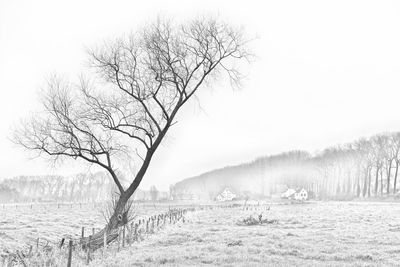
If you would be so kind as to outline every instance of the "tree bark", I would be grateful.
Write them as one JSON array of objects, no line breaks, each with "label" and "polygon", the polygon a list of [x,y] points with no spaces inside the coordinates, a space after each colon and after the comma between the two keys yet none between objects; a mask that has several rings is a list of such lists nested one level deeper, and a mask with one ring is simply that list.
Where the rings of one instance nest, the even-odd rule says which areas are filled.
[{"label": "tree bark", "polygon": [[115,230],[119,227],[128,224],[128,216],[127,212],[125,208],[130,196],[124,192],[120,196],[114,209],[114,211],[107,224],[102,230],[94,234],[91,238],[87,237],[82,240],[82,248],[86,248],[90,239],[90,248],[96,250],[104,245],[104,232],[108,232],[107,233],[106,243],[108,244],[112,242],[117,239],[118,235]]}]

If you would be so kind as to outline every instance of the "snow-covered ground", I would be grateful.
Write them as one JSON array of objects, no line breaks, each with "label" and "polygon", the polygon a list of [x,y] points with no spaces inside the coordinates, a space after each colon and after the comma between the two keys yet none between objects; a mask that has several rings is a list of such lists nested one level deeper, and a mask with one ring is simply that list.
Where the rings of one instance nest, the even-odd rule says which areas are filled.
[{"label": "snow-covered ground", "polygon": [[[146,236],[144,240],[122,249],[118,252],[112,248],[103,256],[100,251],[96,252],[90,266],[157,266],[161,265],[172,266],[398,266],[400,261],[400,203],[374,202],[315,202],[310,204],[272,205],[270,211],[251,211],[241,208],[218,208],[211,210],[200,210],[186,214],[185,222],[169,225],[152,235]],[[96,220],[104,221],[95,209],[69,210],[66,206],[63,215],[56,215],[62,211],[56,207],[46,211],[45,215],[41,215],[38,209],[36,213],[9,211],[5,220],[2,216],[6,213],[0,212],[0,244],[15,244],[22,239],[24,233],[33,238],[42,234],[63,233],[62,229],[69,229],[79,235],[81,225],[90,223],[95,224]],[[251,215],[257,218],[263,212],[263,218],[276,219],[279,223],[251,226],[238,226],[237,222]],[[143,213],[156,214],[160,207],[143,206]],[[73,266],[85,266],[84,261],[74,258]],[[9,236],[17,241],[8,241]],[[21,220],[14,214],[19,214]],[[64,258],[59,261],[64,264]],[[87,221],[88,216],[93,216]]]}]

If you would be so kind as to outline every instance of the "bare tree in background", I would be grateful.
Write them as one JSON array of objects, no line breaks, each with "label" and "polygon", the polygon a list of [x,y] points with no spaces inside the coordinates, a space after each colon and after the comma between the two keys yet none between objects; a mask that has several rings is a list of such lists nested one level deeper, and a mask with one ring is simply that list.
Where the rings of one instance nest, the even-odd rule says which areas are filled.
[{"label": "bare tree in background", "polygon": [[157,201],[158,199],[159,192],[155,186],[154,185],[150,187],[150,196],[152,201]]},{"label": "bare tree in background", "polygon": [[[28,149],[52,156],[57,160],[67,157],[86,161],[104,168],[111,176],[119,191],[119,198],[106,230],[115,229],[121,222],[125,205],[140,184],[149,166],[155,152],[164,139],[170,127],[176,123],[175,118],[183,106],[194,97],[200,88],[209,85],[225,73],[232,83],[239,83],[241,76],[237,64],[248,60],[250,56],[242,30],[212,19],[198,19],[179,25],[160,20],[127,38],[121,38],[89,52],[91,67],[97,72],[92,80],[81,79],[76,91],[73,85],[55,78],[50,80],[46,96],[43,100],[45,110],[43,114],[23,123],[15,133],[15,142]],[[116,164],[119,158],[127,155],[135,161],[136,171],[128,186],[124,187],[116,171]]]},{"label": "bare tree in background", "polygon": [[398,172],[400,164],[400,133],[393,133],[392,136],[393,148],[392,146],[394,158],[395,164],[395,166],[394,183],[393,188],[393,194],[396,194],[397,192],[397,182]]}]

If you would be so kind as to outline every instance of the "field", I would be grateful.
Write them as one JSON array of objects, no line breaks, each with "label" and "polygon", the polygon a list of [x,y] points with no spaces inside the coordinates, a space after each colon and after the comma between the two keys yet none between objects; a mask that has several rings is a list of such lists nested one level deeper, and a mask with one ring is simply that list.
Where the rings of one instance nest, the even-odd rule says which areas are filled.
[{"label": "field", "polygon": [[[400,261],[400,204],[379,202],[315,202],[307,204],[284,205],[272,204],[269,211],[243,210],[243,207],[231,208],[216,208],[209,210],[199,210],[187,214],[185,222],[169,225],[153,235],[149,235],[142,241],[120,250],[109,250],[104,256],[98,251],[89,266],[269,266],[398,266]],[[74,221],[71,216],[76,219],[84,213],[82,207],[82,214],[64,215],[55,216],[56,210],[46,212],[48,218],[58,217],[57,221],[44,223],[44,218],[37,213],[30,215],[31,227],[23,231],[27,233],[36,229],[36,234],[40,233],[42,227],[55,234],[60,230],[52,230],[51,227],[62,223],[65,227],[69,227],[79,234],[79,227],[86,221]],[[23,222],[12,222],[2,223],[6,220],[1,216],[0,232],[2,247],[9,242],[3,237],[12,235],[11,227],[19,234],[13,239],[18,240],[21,229],[29,226],[26,218]],[[277,223],[248,226],[239,226],[236,222],[250,216],[257,217],[262,212],[263,218],[276,219]],[[75,266],[84,266],[84,262],[75,262]],[[40,217],[41,222],[34,223],[36,216]],[[143,207],[143,209],[151,210],[150,206]],[[60,208],[57,213],[66,212]]]},{"label": "field", "polygon": [[[93,228],[100,229],[104,227],[106,221],[103,215],[106,205],[102,203],[95,204],[91,203],[59,203],[38,203],[33,204],[0,204],[0,253],[5,250],[11,250],[20,249],[29,245],[36,244],[38,237],[41,244],[52,243],[57,243],[64,237],[71,237],[76,238],[81,235],[81,228],[85,227],[87,235],[91,233]],[[149,216],[168,210],[171,205],[165,204],[141,204],[136,204],[135,213],[138,218]]]}]

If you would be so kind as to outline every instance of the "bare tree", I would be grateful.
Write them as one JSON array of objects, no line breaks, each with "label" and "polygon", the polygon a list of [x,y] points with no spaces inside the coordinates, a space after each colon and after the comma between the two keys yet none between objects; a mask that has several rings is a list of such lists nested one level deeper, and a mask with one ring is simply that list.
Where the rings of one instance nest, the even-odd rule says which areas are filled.
[{"label": "bare tree", "polygon": [[371,144],[370,150],[372,157],[372,161],[374,162],[375,172],[375,195],[377,196],[378,192],[379,182],[379,174],[382,169],[384,166],[384,161],[383,156],[385,152],[385,140],[383,136],[384,135],[374,135],[370,140],[370,146]]},{"label": "bare tree", "polygon": [[159,192],[155,186],[154,185],[150,187],[150,196],[152,201],[157,201],[158,199]]},{"label": "bare tree", "polygon": [[396,150],[393,138],[392,139],[392,134],[385,134],[383,140],[384,138],[384,148],[383,159],[384,165],[386,172],[386,192],[388,196],[390,193],[391,178],[393,163],[395,162],[396,154]]},{"label": "bare tree", "polygon": [[392,140],[393,148],[392,146],[394,158],[395,164],[395,173],[394,177],[393,194],[396,194],[397,184],[398,171],[400,163],[400,133],[398,132],[393,134],[392,135]]},{"label": "bare tree", "polygon": [[[157,149],[165,137],[170,127],[176,123],[176,116],[183,106],[194,97],[200,88],[209,85],[225,73],[232,83],[238,84],[241,78],[237,64],[249,60],[250,55],[242,30],[213,19],[198,19],[179,25],[166,21],[159,20],[136,34],[107,43],[103,46],[89,51],[91,66],[97,74],[89,81],[83,78],[77,86],[79,90],[74,90],[74,86],[59,79],[51,79],[48,86],[48,92],[43,100],[45,110],[41,116],[36,116],[22,125],[15,133],[15,142],[30,150],[50,155],[56,160],[64,158],[80,159],[103,168],[110,174],[119,191],[119,196],[114,213],[110,218],[107,229],[112,229],[121,224],[121,217],[126,204],[141,182]],[[135,162],[136,172],[128,185],[124,187],[116,172],[117,157],[128,157]]]}]

